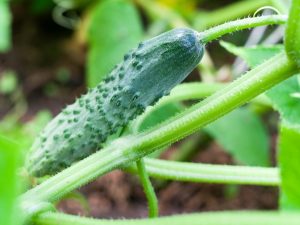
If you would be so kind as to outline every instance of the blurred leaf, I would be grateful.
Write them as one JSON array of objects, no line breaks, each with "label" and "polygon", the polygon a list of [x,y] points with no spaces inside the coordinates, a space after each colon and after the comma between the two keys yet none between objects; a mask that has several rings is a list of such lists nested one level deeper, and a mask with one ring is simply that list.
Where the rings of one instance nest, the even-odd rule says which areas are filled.
[{"label": "blurred leaf", "polygon": [[[185,107],[180,103],[178,102],[171,102],[173,103],[168,103],[160,106],[145,116],[143,114],[134,121],[133,122],[129,128],[128,132],[131,133],[135,133],[142,132],[148,130],[165,121],[180,112],[184,110]],[[147,157],[152,158],[159,158],[159,157],[168,147],[168,145],[160,148],[148,155]]]},{"label": "blurred leaf", "polygon": [[44,86],[43,91],[46,96],[51,97],[56,96],[59,92],[59,86],[54,82],[49,82]]},{"label": "blurred leaf", "polygon": [[283,120],[287,121],[292,124],[300,124],[300,98],[296,96],[300,91],[300,86],[298,80],[296,76],[294,76],[283,82],[274,87],[268,91],[267,90],[267,95],[270,99],[275,109],[278,110]]},{"label": "blurred leaf", "polygon": [[5,133],[6,137],[8,137],[14,140],[18,140],[19,143],[23,142],[21,141],[23,134],[22,136],[22,131],[21,124],[17,122],[17,119],[13,116],[15,115],[9,115],[0,121],[0,133]]},{"label": "blurred leaf", "polygon": [[197,4],[199,4],[200,0],[188,0],[190,1],[182,0],[159,0],[158,2],[170,8],[172,8],[178,12],[179,13],[185,16],[190,16],[191,14],[194,15],[193,13],[197,10]]},{"label": "blurred leaf", "polygon": [[9,50],[11,46],[11,27],[10,29],[11,21],[11,16],[9,6],[9,0],[0,0],[0,52],[5,52]]},{"label": "blurred leaf", "polygon": [[226,185],[225,186],[223,192],[224,196],[227,200],[231,200],[237,197],[239,193],[240,188],[239,187],[238,185],[230,184]]},{"label": "blurred leaf", "polygon": [[41,110],[43,111],[39,111],[35,117],[30,121],[26,123],[23,129],[26,134],[33,138],[37,136],[40,132],[52,118],[52,116],[50,112],[45,110]]},{"label": "blurred leaf", "polygon": [[137,45],[137,44],[142,38],[143,33],[139,15],[132,2],[124,0],[105,0],[98,3],[91,13],[91,18],[88,36],[89,46],[87,72],[87,82],[89,87],[93,87],[99,83],[113,68],[117,64],[122,60],[124,54]]},{"label": "blurred leaf", "polygon": [[6,136],[14,140],[17,140],[20,145],[21,145],[22,149],[23,150],[27,150],[30,146],[34,140],[34,139],[46,124],[50,121],[52,117],[49,111],[40,111],[32,120],[26,123],[25,124],[20,122],[13,116],[8,116],[4,118],[4,119],[0,121],[0,132],[6,134]]},{"label": "blurred leaf", "polygon": [[54,3],[53,0],[34,0],[32,1],[31,2],[31,10],[33,13],[40,14],[49,12],[54,7]]},{"label": "blurred leaf", "polygon": [[284,121],[281,125],[279,145],[279,160],[281,179],[281,195],[280,204],[282,209],[300,209],[300,188],[299,190],[300,182],[300,136],[300,126],[294,126]]},{"label": "blurred leaf", "polygon": [[253,113],[245,108],[239,108],[221,118],[205,127],[204,130],[214,137],[219,144],[235,158],[235,160],[243,164],[254,166],[267,166],[270,164],[269,159],[269,146],[268,135],[266,130],[259,118]]},{"label": "blurred leaf", "polygon": [[157,20],[163,20],[167,22],[168,26],[168,27],[172,28],[181,27],[186,27],[190,25],[182,18],[182,17],[179,13],[172,8],[169,7],[156,1],[150,0],[138,0],[138,3],[143,9],[147,15],[152,20],[156,21]]},{"label": "blurred leaf", "polygon": [[178,113],[184,109],[184,107],[179,103],[169,103],[167,104],[162,106],[157,109],[147,116],[142,122],[139,126],[138,131],[144,131],[153,127],[165,121]]},{"label": "blurred leaf", "polygon": [[[214,10],[210,10],[200,11],[195,15],[193,20],[194,22],[193,26],[197,31],[202,31],[210,27],[230,21],[249,16],[253,13],[258,9],[267,5],[272,4],[269,0],[243,0],[241,1],[230,1],[230,4],[220,4],[221,1],[204,1],[204,5],[199,10],[207,8],[208,3],[210,7],[216,8]],[[202,1],[204,0],[198,0],[198,1]]]},{"label": "blurred leaf", "polygon": [[151,25],[150,23],[146,32],[146,38],[151,38],[160,34],[167,30],[168,30],[168,22],[166,20],[162,19],[160,20],[156,20],[151,23]]},{"label": "blurred leaf", "polygon": [[209,144],[211,140],[210,136],[204,132],[197,132],[184,140],[176,147],[176,151],[173,152],[168,158],[169,160],[178,161],[188,161],[192,160],[195,155],[200,151],[205,149]]},{"label": "blurred leaf", "polygon": [[10,225],[14,225],[18,223],[18,213],[16,213],[16,208],[15,203],[18,190],[17,177],[18,155],[18,145],[14,142],[5,137],[0,134],[0,176],[1,180],[0,191],[0,212],[1,224]]},{"label": "blurred leaf", "polygon": [[[184,106],[180,103],[179,102],[175,103],[172,102],[161,106],[157,108],[145,117],[144,116],[143,114],[131,123],[131,126],[127,127],[130,129],[124,134],[142,132],[154,127],[159,124],[165,121],[184,109]],[[154,158],[158,158],[161,154],[163,152],[166,150],[167,146],[165,146],[155,151],[146,157]]]},{"label": "blurred leaf", "polygon": [[70,70],[69,69],[65,67],[62,67],[58,69],[56,76],[56,80],[61,83],[64,84],[65,84],[70,80],[71,74]]},{"label": "blurred leaf", "polygon": [[6,71],[2,73],[0,79],[0,93],[5,94],[9,94],[13,92],[17,87],[17,76],[15,72],[13,71]]},{"label": "blurred leaf", "polygon": [[223,47],[229,52],[244,59],[250,68],[253,68],[268,59],[282,51],[284,49],[283,45],[279,45],[265,46],[260,45],[251,47],[238,47],[230,43],[224,41],[220,41],[221,46]]},{"label": "blurred leaf", "polygon": [[70,9],[80,8],[84,6],[85,6],[95,0],[53,0],[56,4],[63,8]]}]

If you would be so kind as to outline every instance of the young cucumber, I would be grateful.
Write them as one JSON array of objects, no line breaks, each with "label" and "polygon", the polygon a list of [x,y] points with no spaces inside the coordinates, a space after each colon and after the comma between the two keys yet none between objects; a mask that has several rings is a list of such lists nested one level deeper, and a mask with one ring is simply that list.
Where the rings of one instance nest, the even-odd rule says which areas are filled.
[{"label": "young cucumber", "polygon": [[50,122],[35,141],[29,154],[26,166],[30,174],[37,176],[51,175],[56,173],[69,166],[73,163],[88,156],[96,151],[99,145],[105,141],[107,137],[113,134],[120,128],[124,127],[130,121],[142,113],[146,107],[154,104],[163,96],[168,94],[172,88],[182,81],[196,66],[202,58],[204,49],[198,37],[196,32],[190,29],[175,29],[143,42],[140,43],[137,48],[125,55],[123,62],[116,66],[103,82],[83,95],[72,104],[68,106]]}]

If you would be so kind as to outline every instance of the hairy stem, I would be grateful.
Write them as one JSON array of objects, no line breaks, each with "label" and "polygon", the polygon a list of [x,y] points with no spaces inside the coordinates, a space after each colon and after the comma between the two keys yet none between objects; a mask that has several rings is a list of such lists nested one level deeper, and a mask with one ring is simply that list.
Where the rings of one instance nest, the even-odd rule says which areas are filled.
[{"label": "hairy stem", "polygon": [[131,125],[133,127],[131,127],[134,131],[138,131],[140,126],[146,118],[156,110],[166,104],[185,100],[191,100],[202,99],[208,96],[225,87],[226,84],[216,83],[205,83],[196,82],[192,83],[187,83],[181,84],[177,86],[171,91],[170,95],[166,96],[159,100],[159,102],[153,107],[148,107],[145,112],[136,119]]},{"label": "hairy stem", "polygon": [[174,142],[196,131],[227,113],[247,102],[254,97],[260,94],[269,88],[295,74],[296,66],[287,59],[286,55],[282,53],[274,57],[255,68],[220,91],[200,102],[176,117],[154,129],[140,134],[117,139],[107,147],[86,158],[45,181],[41,184],[25,193],[21,198],[23,202],[35,200],[40,200],[53,201],[59,199],[67,193],[89,182],[99,176],[107,173],[113,169],[123,167],[137,160],[161,147]]},{"label": "hairy stem", "polygon": [[141,184],[142,182],[143,187],[148,203],[149,212],[149,216],[150,218],[157,217],[158,215],[158,201],[155,192],[148,175],[147,171],[145,167],[144,161],[145,160],[141,159],[136,162],[137,170],[140,178]]},{"label": "hairy stem", "polygon": [[[133,130],[137,131],[145,119],[151,114],[159,108],[169,103],[182,101],[189,100],[198,100],[203,99],[224,88],[229,84],[223,83],[209,83],[193,82],[188,83],[184,83],[177,86],[171,91],[170,95],[162,98],[156,105],[152,107],[148,107],[146,111],[133,122],[131,126]],[[268,98],[264,95],[260,95],[253,99],[252,100],[253,103],[269,106],[271,107],[271,104]]]},{"label": "hairy stem", "polygon": [[282,24],[286,23],[287,19],[287,17],[282,15],[271,15],[269,16],[264,16],[248,18],[241,19],[234,21],[229,22],[209,29],[205,31],[199,33],[199,38],[202,43],[207,43],[213,40],[217,39],[226,34],[234,32],[241,30],[265,25]]},{"label": "hairy stem", "polygon": [[[162,179],[171,180],[183,181],[190,182],[206,182],[211,183],[234,184],[260,185],[267,186],[276,186],[280,185],[280,180],[278,168],[270,168],[258,167],[242,166],[220,165],[205,164],[201,163],[177,162],[158,159],[144,158],[145,166],[147,173],[151,176]],[[131,172],[137,173],[137,168],[133,166],[125,169]]]},{"label": "hairy stem", "polygon": [[293,0],[291,5],[288,22],[287,21],[287,26],[285,34],[285,46],[286,52],[290,60],[294,61],[298,66],[300,69],[300,21],[300,0]]},{"label": "hairy stem", "polygon": [[265,212],[259,211],[237,211],[235,212],[211,212],[180,215],[163,217],[151,219],[119,219],[115,220],[105,219],[96,219],[86,218],[58,213],[54,213],[50,212],[41,214],[34,218],[34,224],[37,225],[109,225],[162,225],[170,224],[175,225],[181,225],[185,224],[192,225],[263,225],[299,225],[300,218],[300,214],[295,212],[283,213],[272,211]]}]

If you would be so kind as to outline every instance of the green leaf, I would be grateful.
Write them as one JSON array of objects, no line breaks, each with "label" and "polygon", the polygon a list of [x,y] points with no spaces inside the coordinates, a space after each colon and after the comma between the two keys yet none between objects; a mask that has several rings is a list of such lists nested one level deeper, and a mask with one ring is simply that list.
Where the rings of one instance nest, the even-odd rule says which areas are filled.
[{"label": "green leaf", "polygon": [[32,120],[24,124],[25,123],[21,123],[12,115],[7,116],[2,120],[0,122],[0,131],[1,133],[5,133],[6,137],[8,137],[14,140],[18,140],[18,142],[22,148],[22,150],[28,150],[34,139],[46,124],[50,121],[52,117],[50,112],[46,111],[41,111],[37,113],[37,114]]},{"label": "green leaf", "polygon": [[0,52],[5,52],[9,50],[11,46],[11,27],[10,29],[11,21],[11,16],[9,6],[9,1],[7,0],[0,0]]},{"label": "green leaf", "polygon": [[153,127],[163,122],[180,112],[183,111],[184,107],[179,103],[169,103],[164,105],[163,105],[154,111],[145,118],[139,126],[138,131],[144,131]]},{"label": "green leaf", "polygon": [[281,182],[281,193],[280,204],[282,209],[300,209],[300,163],[300,126],[294,126],[284,121],[281,125],[279,145],[279,159]]},{"label": "green leaf", "polygon": [[67,9],[76,9],[81,8],[93,2],[95,0],[54,0],[55,3],[61,7]]},{"label": "green leaf", "polygon": [[14,142],[5,137],[0,134],[0,175],[1,179],[0,192],[0,212],[1,224],[10,225],[14,225],[18,222],[18,218],[15,205],[18,190],[17,177],[18,155],[18,145]]},{"label": "green leaf", "polygon": [[36,0],[32,0],[31,3],[31,11],[36,14],[41,14],[49,12],[53,9],[54,5],[54,4],[53,0],[42,0],[44,1]]},{"label": "green leaf", "polygon": [[279,53],[284,49],[283,45],[262,46],[262,45],[255,46],[249,47],[238,47],[232,44],[227,42],[221,41],[220,43],[222,47],[223,47],[229,52],[244,59],[250,68],[253,68],[260,64],[266,60]]},{"label": "green leaf", "polygon": [[[148,130],[165,121],[180,112],[184,110],[185,107],[180,103],[178,102],[172,102],[160,106],[154,110],[146,116],[143,115],[143,114],[134,121],[133,122],[129,128],[128,132],[130,133],[134,133],[141,132]],[[166,150],[167,146],[165,146],[155,151],[146,157],[157,158],[160,156],[162,152]],[[125,135],[127,134],[126,132]]]},{"label": "green leaf", "polygon": [[91,12],[91,19],[88,34],[89,50],[88,54],[87,77],[87,82],[89,87],[94,87],[110,72],[117,63],[121,62],[124,54],[137,45],[138,42],[142,39],[143,35],[142,27],[138,13],[135,7],[131,1],[121,0],[105,0],[100,2]]},{"label": "green leaf", "polygon": [[52,114],[48,111],[46,110],[42,110],[38,112],[32,120],[23,125],[23,130],[22,128],[23,134],[23,135],[28,134],[26,135],[30,137],[30,145],[31,145],[34,139],[47,124],[52,118]]},{"label": "green leaf", "polygon": [[254,166],[267,166],[270,164],[269,159],[269,146],[268,135],[266,130],[259,118],[254,113],[250,111],[245,108],[239,108],[221,118],[204,128],[204,130],[214,137],[219,144],[234,157],[235,160],[243,164]]},{"label": "green leaf", "polygon": [[283,120],[284,120],[292,124],[300,124],[300,100],[299,96],[300,90],[300,86],[296,75],[283,82],[266,92],[267,95],[270,99],[272,103],[274,108],[279,112]]},{"label": "green leaf", "polygon": [[0,93],[5,94],[9,94],[16,90],[18,81],[16,73],[13,71],[5,71],[1,74],[0,81]]}]

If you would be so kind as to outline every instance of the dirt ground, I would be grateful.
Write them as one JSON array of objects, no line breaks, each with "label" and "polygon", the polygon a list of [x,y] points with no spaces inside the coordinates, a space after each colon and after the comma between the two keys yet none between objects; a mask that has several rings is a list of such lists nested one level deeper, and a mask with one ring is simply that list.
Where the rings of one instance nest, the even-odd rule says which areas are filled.
[{"label": "dirt ground", "polygon": [[[0,55],[0,72],[9,69],[16,71],[25,97],[28,103],[28,111],[22,119],[25,121],[31,118],[41,109],[49,109],[54,115],[58,113],[62,107],[71,102],[79,95],[85,91],[84,79],[85,47],[79,45],[73,40],[72,32],[65,29],[54,23],[49,15],[43,15],[35,19],[21,7],[14,7],[13,49],[9,53]],[[277,209],[278,190],[276,188],[262,187],[202,184],[173,182],[167,182],[162,185],[153,179],[156,189],[159,201],[160,214],[165,215],[189,212],[242,209]],[[73,214],[90,215],[94,217],[119,218],[124,217],[147,217],[147,208],[144,193],[136,176],[119,171],[115,171],[80,189],[80,193],[84,195],[90,207],[86,209],[79,203],[78,199],[66,199],[58,204],[59,210]],[[196,162],[223,164],[233,164],[232,160],[216,143],[212,142],[204,149],[199,149],[199,153],[192,159]],[[12,107],[11,101],[5,96],[0,96],[0,115],[7,113]],[[70,77],[66,80],[59,79],[59,75],[67,70]]]}]

